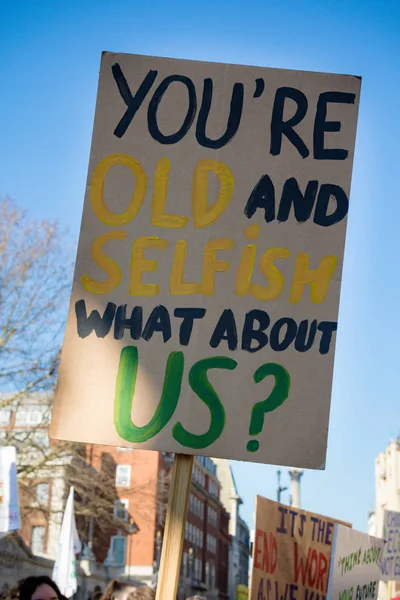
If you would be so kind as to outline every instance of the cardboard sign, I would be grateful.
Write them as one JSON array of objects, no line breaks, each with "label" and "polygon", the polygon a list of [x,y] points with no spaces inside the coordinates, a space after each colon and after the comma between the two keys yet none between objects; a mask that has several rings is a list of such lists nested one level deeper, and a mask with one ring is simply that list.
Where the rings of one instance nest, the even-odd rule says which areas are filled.
[{"label": "cardboard sign", "polygon": [[0,534],[11,532],[20,528],[20,517],[19,500],[17,480],[16,459],[16,452],[15,447],[9,446],[4,447],[0,447]]},{"label": "cardboard sign", "polygon": [[[321,600],[326,597],[334,532],[335,520],[299,509],[295,509],[261,497],[256,496],[255,535],[253,549],[253,561],[250,600]],[[348,523],[343,526],[351,527]]]},{"label": "cardboard sign", "polygon": [[400,581],[400,512],[384,510],[384,518],[383,537],[386,542],[383,553],[382,564],[382,573],[380,579],[383,581]]},{"label": "cardboard sign", "polygon": [[381,574],[382,557],[385,541],[381,539],[338,525],[335,526],[334,546],[332,557],[328,595],[328,600],[376,600],[378,596],[379,581]]},{"label": "cardboard sign", "polygon": [[324,469],[341,275],[360,86],[360,79],[355,77],[104,53],[102,58],[91,152],[77,259],[50,434],[51,438]]}]

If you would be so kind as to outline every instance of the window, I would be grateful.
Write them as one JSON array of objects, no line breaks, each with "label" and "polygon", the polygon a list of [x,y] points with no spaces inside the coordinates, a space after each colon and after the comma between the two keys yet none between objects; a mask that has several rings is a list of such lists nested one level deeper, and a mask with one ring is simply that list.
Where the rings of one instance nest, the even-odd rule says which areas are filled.
[{"label": "window", "polygon": [[30,406],[32,407],[22,408],[17,411],[15,424],[20,426],[35,425],[39,425],[42,421],[44,417],[43,410],[36,406]]},{"label": "window", "polygon": [[40,504],[45,505],[47,505],[49,500],[49,485],[47,482],[43,482],[36,485],[35,492],[36,501]]},{"label": "window", "polygon": [[1,426],[5,426],[9,424],[11,416],[11,410],[2,409],[4,410],[0,410],[0,424]]},{"label": "window", "polygon": [[201,580],[201,563],[200,559],[196,558],[195,560],[194,567],[194,578],[197,580]]},{"label": "window", "polygon": [[215,564],[212,564],[211,567],[210,587],[213,588],[215,588],[216,584],[216,579],[215,575],[216,571],[215,568]]},{"label": "window", "polygon": [[218,515],[217,511],[210,506],[208,508],[208,519],[209,523],[217,527],[218,521]]},{"label": "window", "polygon": [[188,569],[188,556],[186,552],[183,553],[182,568],[182,573],[184,577],[187,577]]},{"label": "window", "polygon": [[210,567],[209,562],[206,562],[205,569],[205,582],[206,586],[210,586]]},{"label": "window", "polygon": [[209,483],[208,488],[210,493],[218,498],[219,496],[219,488],[215,481],[209,479]]},{"label": "window", "polygon": [[121,487],[129,487],[130,485],[131,470],[131,466],[129,465],[117,465],[116,470],[116,486]]},{"label": "window", "polygon": [[45,526],[33,526],[31,532],[31,550],[33,554],[43,554],[45,545]]},{"label": "window", "polygon": [[210,535],[207,535],[207,550],[211,553],[216,554],[216,538]]},{"label": "window", "polygon": [[129,506],[129,501],[125,499],[119,499],[114,502],[114,520],[117,521],[121,521],[125,522],[128,520],[129,514],[128,510]]},{"label": "window", "polygon": [[126,548],[126,538],[122,536],[113,536],[111,539],[111,546],[114,564],[116,566],[125,566]]}]

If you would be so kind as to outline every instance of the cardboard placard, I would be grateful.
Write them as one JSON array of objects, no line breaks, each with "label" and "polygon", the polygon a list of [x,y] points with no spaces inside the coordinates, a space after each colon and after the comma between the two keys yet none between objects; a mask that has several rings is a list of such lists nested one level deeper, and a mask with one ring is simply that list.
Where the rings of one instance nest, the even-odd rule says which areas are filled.
[{"label": "cardboard placard", "polygon": [[384,513],[383,539],[387,540],[383,551],[381,580],[386,582],[389,581],[400,581],[400,512],[385,510]]},{"label": "cardboard placard", "polygon": [[382,558],[385,541],[345,527],[340,525],[335,526],[334,546],[332,557],[328,595],[327,600],[376,600],[378,596],[379,581],[381,574]]},{"label": "cardboard placard", "polygon": [[[253,560],[250,599],[255,600],[265,599],[276,600],[316,600],[324,598],[327,594],[330,565],[335,524],[339,521],[299,509],[283,505],[257,495],[256,501],[255,536],[253,547]],[[343,523],[344,528],[350,528],[351,524]]]},{"label": "cardboard placard", "polygon": [[79,246],[50,434],[58,439],[185,453],[312,468],[324,468],[341,275],[361,78],[351,76],[292,71],[108,53],[103,53]]}]

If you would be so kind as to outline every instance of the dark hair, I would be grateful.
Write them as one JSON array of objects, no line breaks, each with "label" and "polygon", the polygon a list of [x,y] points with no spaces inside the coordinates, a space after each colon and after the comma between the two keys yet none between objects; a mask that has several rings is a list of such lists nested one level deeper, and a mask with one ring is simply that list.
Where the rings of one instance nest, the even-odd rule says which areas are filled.
[{"label": "dark hair", "polygon": [[56,593],[59,599],[59,600],[63,600],[64,598],[59,589],[56,583],[49,577],[44,575],[42,576],[31,576],[22,581],[19,586],[19,600],[31,600],[32,596],[39,586],[45,584],[51,587]]}]

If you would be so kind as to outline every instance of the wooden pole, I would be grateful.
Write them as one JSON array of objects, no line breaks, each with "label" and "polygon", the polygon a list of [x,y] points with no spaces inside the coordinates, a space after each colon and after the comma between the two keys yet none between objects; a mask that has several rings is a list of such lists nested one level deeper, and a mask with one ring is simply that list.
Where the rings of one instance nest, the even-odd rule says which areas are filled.
[{"label": "wooden pole", "polygon": [[156,596],[156,600],[176,600],[178,586],[179,580],[188,503],[191,483],[193,463],[194,457],[182,454],[175,454],[171,483],[169,494],[167,513],[164,533]]}]

